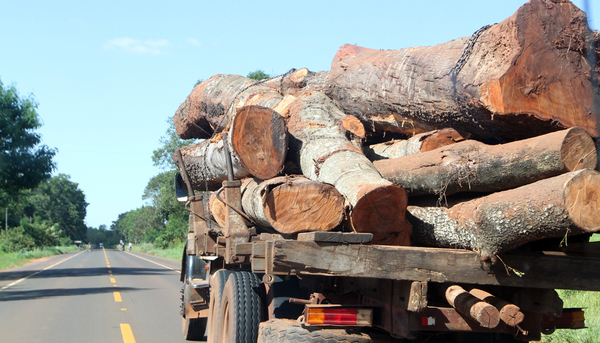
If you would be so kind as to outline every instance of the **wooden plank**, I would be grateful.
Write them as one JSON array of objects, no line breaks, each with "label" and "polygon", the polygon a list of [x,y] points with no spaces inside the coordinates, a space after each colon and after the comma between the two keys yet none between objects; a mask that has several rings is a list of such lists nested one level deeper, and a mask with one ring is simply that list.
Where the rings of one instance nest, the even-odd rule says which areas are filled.
[{"label": "wooden plank", "polygon": [[[600,258],[584,257],[571,257],[536,254],[506,254],[500,256],[504,264],[500,262],[494,265],[480,261],[477,253],[465,250],[436,248],[363,245],[350,245],[284,240],[275,242],[274,258],[275,272],[286,273],[293,269],[299,274],[310,274],[376,278],[400,280],[427,281],[442,283],[448,282],[553,289],[571,289],[600,291]],[[518,277],[514,271],[524,274]]]},{"label": "wooden plank", "polygon": [[373,238],[373,233],[354,233],[332,232],[326,232],[320,231],[318,232],[313,232],[299,233],[297,239],[300,241],[328,242],[345,243],[366,243],[370,242]]}]

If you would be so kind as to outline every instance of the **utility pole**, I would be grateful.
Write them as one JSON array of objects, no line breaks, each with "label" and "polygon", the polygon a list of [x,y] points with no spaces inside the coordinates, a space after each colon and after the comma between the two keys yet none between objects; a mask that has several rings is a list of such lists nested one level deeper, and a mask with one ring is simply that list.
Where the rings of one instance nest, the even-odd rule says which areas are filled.
[{"label": "utility pole", "polygon": [[8,209],[6,206],[5,211],[5,230],[7,230],[7,217]]}]

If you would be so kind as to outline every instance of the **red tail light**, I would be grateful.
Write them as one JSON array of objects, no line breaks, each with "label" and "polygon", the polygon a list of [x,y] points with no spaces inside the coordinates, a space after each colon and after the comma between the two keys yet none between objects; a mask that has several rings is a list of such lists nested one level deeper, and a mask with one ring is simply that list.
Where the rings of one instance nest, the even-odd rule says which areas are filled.
[{"label": "red tail light", "polygon": [[318,325],[347,326],[372,326],[373,310],[369,308],[343,307],[336,305],[306,305],[306,314],[305,325]]}]

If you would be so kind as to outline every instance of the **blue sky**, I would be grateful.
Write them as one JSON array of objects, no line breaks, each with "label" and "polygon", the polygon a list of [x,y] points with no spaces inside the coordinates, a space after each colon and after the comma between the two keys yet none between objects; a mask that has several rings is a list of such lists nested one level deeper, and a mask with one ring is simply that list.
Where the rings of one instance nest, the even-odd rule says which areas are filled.
[{"label": "blue sky", "polygon": [[[286,1],[106,1],[39,1],[19,0],[3,4],[0,17],[0,80],[6,85],[15,85],[23,98],[33,93],[44,125],[40,130],[44,144],[58,149],[56,173],[69,174],[84,192],[88,205],[87,226],[111,225],[118,215],[143,205],[142,194],[147,182],[161,171],[152,165],[151,156],[168,126],[167,122],[190,92],[198,79],[206,79],[215,74],[246,74],[259,68],[274,76],[292,69],[306,67],[313,71],[328,70],[338,47],[347,43],[378,49],[394,49],[435,44],[471,34],[482,26],[499,22],[513,14],[526,1],[522,0],[392,1],[301,1],[295,5]],[[598,29],[600,25],[600,6],[590,0],[591,26]],[[583,9],[583,0],[573,2]]]}]

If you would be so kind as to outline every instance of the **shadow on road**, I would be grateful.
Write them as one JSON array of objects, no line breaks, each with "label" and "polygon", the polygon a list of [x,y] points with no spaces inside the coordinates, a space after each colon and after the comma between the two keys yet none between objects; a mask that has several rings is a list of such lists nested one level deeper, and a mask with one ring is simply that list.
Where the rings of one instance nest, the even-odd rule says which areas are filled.
[{"label": "shadow on road", "polygon": [[14,290],[6,290],[0,293],[0,302],[9,301],[14,301],[38,299],[45,298],[63,296],[74,296],[107,293],[111,293],[117,291],[122,292],[147,290],[147,288],[116,287],[93,287],[91,288],[66,288],[46,289],[22,291]]},{"label": "shadow on road", "polygon": [[[104,276],[108,275],[109,267],[99,267],[97,268],[57,268],[49,269],[32,276],[32,278],[47,278],[70,277],[77,277]],[[127,268],[111,267],[110,269],[113,275],[162,275],[174,272],[172,270],[161,268]],[[0,281],[12,281],[17,280],[32,274],[40,270],[21,270],[19,271],[0,272]]]}]

